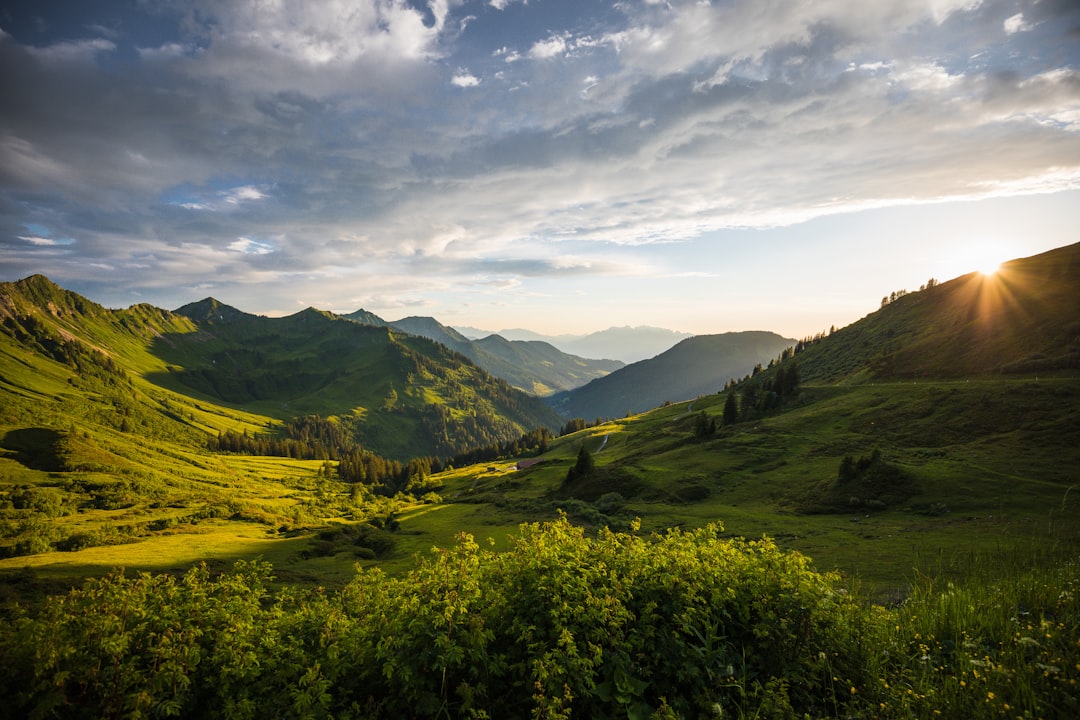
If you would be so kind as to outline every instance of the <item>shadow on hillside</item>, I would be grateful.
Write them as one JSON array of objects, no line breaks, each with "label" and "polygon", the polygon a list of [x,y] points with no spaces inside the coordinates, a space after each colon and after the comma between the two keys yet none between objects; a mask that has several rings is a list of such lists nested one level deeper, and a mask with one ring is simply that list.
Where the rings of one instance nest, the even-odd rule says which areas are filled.
[{"label": "shadow on hillside", "polygon": [[64,462],[60,454],[60,443],[63,437],[61,433],[55,430],[46,428],[22,428],[7,432],[0,443],[0,447],[15,454],[10,457],[30,469],[49,472],[58,472],[65,469]]}]

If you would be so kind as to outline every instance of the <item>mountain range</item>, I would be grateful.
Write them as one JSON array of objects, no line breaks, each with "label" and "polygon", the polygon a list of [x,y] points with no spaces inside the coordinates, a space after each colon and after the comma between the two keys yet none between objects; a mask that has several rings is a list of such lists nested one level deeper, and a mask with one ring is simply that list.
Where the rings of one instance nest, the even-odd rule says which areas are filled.
[{"label": "mountain range", "polygon": [[550,343],[538,340],[508,340],[498,334],[490,334],[473,340],[430,317],[413,316],[388,322],[367,311],[359,310],[342,316],[363,324],[392,327],[406,333],[430,339],[464,355],[486,371],[533,395],[544,396],[578,387],[621,367],[625,364],[615,360],[594,360],[562,352]]},{"label": "mountain range", "polygon": [[600,358],[611,358],[628,364],[651,358],[669,349],[682,340],[694,336],[688,333],[648,326],[622,326],[582,335],[565,334],[550,336],[523,329],[504,329],[495,333],[470,327],[461,327],[456,329],[468,338],[478,339],[495,334],[512,341],[539,341],[548,343],[565,352],[583,357]]}]

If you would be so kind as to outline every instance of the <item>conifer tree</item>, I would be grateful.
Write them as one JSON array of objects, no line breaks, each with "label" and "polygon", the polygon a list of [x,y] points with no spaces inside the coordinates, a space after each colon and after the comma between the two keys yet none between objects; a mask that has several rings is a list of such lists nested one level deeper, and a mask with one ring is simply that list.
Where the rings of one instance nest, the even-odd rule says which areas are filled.
[{"label": "conifer tree", "polygon": [[723,411],[723,421],[725,425],[731,424],[737,421],[738,417],[738,405],[736,395],[733,388],[729,391],[725,403]]}]

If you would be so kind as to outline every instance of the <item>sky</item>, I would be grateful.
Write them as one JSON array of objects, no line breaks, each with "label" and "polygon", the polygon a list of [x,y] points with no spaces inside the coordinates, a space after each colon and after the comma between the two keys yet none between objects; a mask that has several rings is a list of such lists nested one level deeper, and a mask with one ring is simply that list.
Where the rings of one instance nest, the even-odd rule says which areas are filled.
[{"label": "sky", "polygon": [[344,314],[362,307],[388,320],[432,315],[447,325],[579,334],[616,326],[648,325],[701,334],[758,329],[798,338],[849,324],[877,309],[884,295],[1080,241],[1080,3],[1074,0],[367,0],[358,1],[37,0],[0,6],[0,281],[41,274],[110,308],[146,302],[168,310],[210,296],[248,312],[280,317],[311,306]]}]

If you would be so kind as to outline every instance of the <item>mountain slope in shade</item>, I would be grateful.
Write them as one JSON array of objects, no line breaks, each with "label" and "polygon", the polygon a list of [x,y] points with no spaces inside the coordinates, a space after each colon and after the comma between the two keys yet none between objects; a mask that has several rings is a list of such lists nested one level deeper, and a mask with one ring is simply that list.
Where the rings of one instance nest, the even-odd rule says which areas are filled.
[{"label": "mountain slope in shade", "polygon": [[720,391],[728,380],[746,375],[757,363],[765,363],[796,342],[775,333],[760,331],[748,331],[694,337],[686,339],[657,357],[632,364],[576,390],[556,395],[549,399],[550,404],[565,417],[611,418],[652,409],[668,401],[680,401]]},{"label": "mountain slope in shade", "polygon": [[1051,372],[1055,370],[1080,367],[1080,243],[1030,257],[1005,262],[993,276],[971,273],[917,292],[904,294],[859,321],[800,351],[796,356],[803,381],[828,382],[886,379],[944,378],[996,374]]},{"label": "mountain slope in shade", "polygon": [[611,357],[630,363],[652,358],[672,348],[681,341],[694,336],[693,334],[646,326],[637,327],[614,327],[588,335],[580,339],[564,343],[567,352],[595,357]]},{"label": "mountain slope in shade", "polygon": [[468,356],[467,349],[471,341],[463,335],[455,330],[438,322],[434,317],[410,316],[387,324],[404,332],[433,340]]},{"label": "mountain slope in shade", "polygon": [[201,325],[217,325],[248,320],[258,317],[223,303],[212,297],[208,297],[202,300],[187,304],[173,311],[176,314],[184,316]]}]

